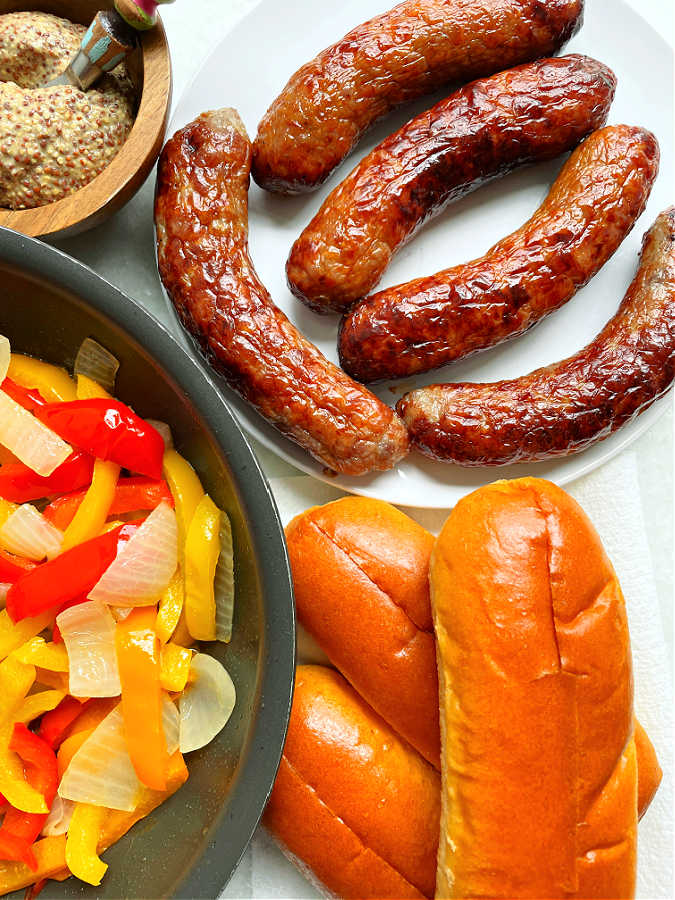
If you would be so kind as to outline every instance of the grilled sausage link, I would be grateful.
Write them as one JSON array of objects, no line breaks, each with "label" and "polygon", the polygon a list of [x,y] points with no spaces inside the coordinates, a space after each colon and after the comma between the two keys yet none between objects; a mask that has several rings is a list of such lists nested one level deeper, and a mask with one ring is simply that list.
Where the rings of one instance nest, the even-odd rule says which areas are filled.
[{"label": "grilled sausage link", "polygon": [[351,150],[364,132],[375,122],[398,105],[430,93],[449,82],[473,80],[557,52],[582,24],[583,0],[407,0],[387,12],[359,25],[296,72],[262,119],[254,146],[253,176],[260,187],[288,194],[312,190],[322,183]]},{"label": "grilled sausage link", "polygon": [[612,71],[592,58],[575,55],[545,59],[471,83],[410,121],[376,147],[329,196],[293,246],[287,265],[287,278],[291,291],[316,311],[343,311],[374,288],[397,250],[416,233],[423,224],[453,202],[486,183],[523,165],[553,158],[576,147],[588,135],[605,124],[617,83]]},{"label": "grilled sausage link", "polygon": [[271,423],[332,469],[350,475],[391,468],[409,449],[406,431],[394,411],[344,374],[299,333],[275,305],[256,274],[248,252],[248,194],[251,146],[240,118],[232,109],[204,114],[173,137],[165,146],[160,160],[155,210],[159,269],[163,283],[183,323],[215,368],[224,374],[233,388]]},{"label": "grilled sausage link", "polygon": [[465,264],[373,294],[356,304],[342,322],[339,340],[340,360],[346,372],[363,382],[407,376],[436,368],[520,334],[573,297],[616,251],[643,211],[658,170],[659,148],[654,136],[640,128],[613,126],[595,132],[568,160],[543,205],[523,227],[494,246],[485,256]]},{"label": "grilled sausage link", "polygon": [[428,456],[466,466],[499,465],[540,460],[578,452],[603,439],[640,414],[671,388],[675,375],[675,206],[661,214],[645,238],[639,269],[617,313],[591,344],[570,358],[517,379],[487,384],[450,384],[427,387],[405,395],[398,404],[415,446]]}]

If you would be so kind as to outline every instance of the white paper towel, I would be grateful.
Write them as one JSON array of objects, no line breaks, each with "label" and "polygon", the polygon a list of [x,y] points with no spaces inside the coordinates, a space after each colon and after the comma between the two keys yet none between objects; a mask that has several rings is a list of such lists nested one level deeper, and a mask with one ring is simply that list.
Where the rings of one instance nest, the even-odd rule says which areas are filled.
[{"label": "white paper towel", "polygon": [[[637,897],[641,900],[663,900],[675,896],[673,880],[673,695],[667,649],[654,580],[653,568],[643,519],[635,452],[629,449],[604,466],[567,488],[591,517],[617,570],[626,599],[631,636],[635,676],[635,704],[637,713],[655,745],[664,773],[663,782],[648,812],[639,826],[638,871]],[[321,896],[284,857],[263,829],[258,830],[241,864],[223,895],[228,900],[275,898],[311,899]],[[306,475],[272,479],[270,483],[284,524],[310,506],[325,503],[343,496],[342,492]],[[435,534],[439,531],[448,514],[447,510],[412,510],[405,511]]]}]

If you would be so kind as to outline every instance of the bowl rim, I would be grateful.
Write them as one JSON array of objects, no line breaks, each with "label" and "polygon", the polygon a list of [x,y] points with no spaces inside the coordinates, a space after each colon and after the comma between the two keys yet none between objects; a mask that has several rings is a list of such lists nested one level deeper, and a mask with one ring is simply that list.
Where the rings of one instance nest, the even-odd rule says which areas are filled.
[{"label": "bowl rim", "polygon": [[[156,26],[144,33],[140,46],[143,84],[138,110],[128,137],[108,166],[88,184],[60,200],[35,208],[17,211],[0,208],[0,227],[7,227],[32,237],[70,237],[97,225],[128,202],[146,180],[158,158],[166,133],[171,108],[172,92],[172,67],[167,35],[161,18],[158,14]],[[107,5],[101,1],[101,9]]]},{"label": "bowl rim", "polygon": [[[9,229],[0,226],[0,262],[78,296],[80,300],[105,316],[143,347],[183,391],[209,429],[232,470],[247,470],[247,478],[232,481],[246,513],[252,544],[260,560],[260,585],[266,628],[261,636],[260,667],[257,698],[257,715],[246,739],[247,751],[237,769],[229,796],[228,815],[217,818],[204,851],[194,860],[182,881],[174,886],[172,897],[217,897],[232,876],[262,816],[279,767],[289,721],[294,684],[296,648],[295,607],[291,573],[282,524],[270,486],[251,447],[218,388],[201,365],[191,357],[166,328],[141,305],[84,264],[53,247]],[[269,652],[274,640],[274,654]]]}]

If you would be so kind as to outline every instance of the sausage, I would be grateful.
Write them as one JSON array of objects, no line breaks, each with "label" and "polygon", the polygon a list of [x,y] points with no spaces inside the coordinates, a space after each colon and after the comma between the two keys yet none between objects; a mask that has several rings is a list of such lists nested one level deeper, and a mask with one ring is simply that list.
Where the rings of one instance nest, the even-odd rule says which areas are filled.
[{"label": "sausage", "polygon": [[262,119],[254,146],[253,175],[260,187],[288,194],[313,190],[325,180],[373,123],[401,104],[430,93],[448,83],[469,81],[557,52],[582,24],[584,0],[407,0],[387,12],[359,25],[296,72]]},{"label": "sausage", "polygon": [[234,109],[206,113],[175,135],[164,148],[159,165],[155,211],[159,274],[185,328],[194,337],[213,367],[224,374],[231,386],[272,424],[331,469],[350,475],[391,468],[408,450],[407,432],[393,410],[344,374],[301,335],[275,305],[256,274],[249,255],[247,215],[251,146],[243,125]]},{"label": "sausage", "polygon": [[655,136],[642,129],[621,125],[604,128],[592,134],[567,162],[544,203],[526,224],[474,261],[373,294],[357,304],[342,321],[339,339],[340,358],[345,371],[363,382],[408,376],[447,364],[525,332],[539,320],[571,299],[616,251],[644,209],[658,171],[659,149]]},{"label": "sausage", "polygon": [[431,386],[406,394],[397,406],[407,425],[414,445],[428,456],[466,466],[499,465],[540,460],[578,452],[605,438],[640,414],[671,388],[675,374],[675,206],[661,214],[645,238],[639,269],[619,309],[592,343],[570,358],[520,378],[488,384],[451,384]]},{"label": "sausage", "polygon": [[294,244],[286,266],[290,291],[317,311],[343,311],[374,288],[396,251],[427,221],[441,212],[446,206],[493,179],[526,164],[551,159],[576,147],[584,138],[604,124],[615,93],[616,77],[605,65],[585,56],[574,55],[562,58],[548,58],[471,83],[413,119],[378,145],[326,199],[322,207]]}]

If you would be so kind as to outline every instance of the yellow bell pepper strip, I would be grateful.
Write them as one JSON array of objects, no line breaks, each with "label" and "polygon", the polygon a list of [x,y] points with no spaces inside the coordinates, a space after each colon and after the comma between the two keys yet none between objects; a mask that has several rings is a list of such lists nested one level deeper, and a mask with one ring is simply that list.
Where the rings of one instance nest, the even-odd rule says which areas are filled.
[{"label": "yellow bell pepper strip", "polygon": [[206,494],[199,503],[188,529],[185,552],[185,602],[186,620],[189,632],[195,640],[212,641],[216,639],[216,608],[214,590],[214,578],[220,552],[220,541],[219,537],[221,512]]},{"label": "yellow bell pepper strip", "polygon": [[74,382],[64,369],[24,355],[12,353],[7,374],[9,378],[23,387],[37,390],[48,402],[68,402],[76,399],[76,388]]},{"label": "yellow bell pepper strip", "polygon": [[107,812],[106,808],[83,803],[76,803],[67,835],[65,850],[65,857],[67,865],[71,873],[83,881],[95,886],[99,886],[108,866],[97,856],[97,848],[103,823]]},{"label": "yellow bell pepper strip", "polygon": [[126,743],[133,766],[141,783],[156,790],[165,790],[169,759],[162,719],[160,669],[160,644],[155,631],[156,607],[137,607],[123,620],[118,622],[116,628],[116,648],[119,673],[122,688],[121,701]]},{"label": "yellow bell pepper strip", "polygon": [[112,399],[111,395],[100,385],[95,381],[89,377],[81,374],[77,374],[76,398],[80,400],[92,399],[96,398],[101,399]]},{"label": "yellow bell pepper strip", "polygon": [[163,473],[175,502],[175,507],[179,531],[179,546],[185,542],[189,526],[196,509],[204,495],[204,490],[198,477],[191,465],[174,449],[165,451],[163,459]]},{"label": "yellow bell pepper strip", "polygon": [[34,666],[23,664],[11,656],[0,663],[0,792],[11,805],[24,812],[33,813],[47,813],[48,809],[43,796],[26,781],[22,764],[19,758],[9,747],[14,728],[15,717],[36,677],[36,671]]},{"label": "yellow bell pepper strip", "polygon": [[0,496],[0,527],[5,524],[10,515],[18,509],[17,505],[1,498]]},{"label": "yellow bell pepper strip", "polygon": [[160,682],[163,689],[169,692],[183,692],[188,681],[192,651],[175,643],[171,642],[162,646],[160,660]]},{"label": "yellow bell pepper strip", "polygon": [[34,637],[11,654],[18,660],[28,665],[33,665],[49,671],[60,673],[69,672],[69,663],[67,651],[64,645],[46,641],[41,637]]},{"label": "yellow bell pepper strip", "polygon": [[186,620],[185,608],[183,607],[178,623],[172,637],[174,642],[182,646],[189,647],[194,643],[193,639],[188,630]]},{"label": "yellow bell pepper strip", "polygon": [[46,690],[27,696],[23,702],[15,715],[15,721],[27,725],[39,717],[51,712],[64,700],[65,696],[64,692],[57,690]]},{"label": "yellow bell pepper strip", "polygon": [[26,618],[17,623],[13,623],[6,609],[0,611],[0,661],[4,659],[15,650],[40,633],[54,621],[54,610],[48,610],[34,617]]},{"label": "yellow bell pepper strip", "polygon": [[68,673],[56,672],[38,667],[36,669],[36,683],[67,694],[69,688],[69,677]]},{"label": "yellow bell pepper strip", "polygon": [[65,531],[61,553],[99,535],[110,512],[120,472],[120,466],[116,463],[97,459],[94,464],[92,482],[72,520]]},{"label": "yellow bell pepper strip", "polygon": [[184,596],[184,578],[179,566],[164,592],[159,604],[155,628],[158,637],[163,644],[167,643],[177,628],[183,608]]},{"label": "yellow bell pepper strip", "polygon": [[[100,834],[97,850],[99,854],[115,843],[139,821],[144,818],[181,787],[187,779],[188,772],[180,753],[176,752],[171,758],[167,782],[167,791],[159,792],[144,787],[140,793],[139,802],[134,812],[108,810]],[[63,836],[47,837],[36,842],[32,847],[38,865],[37,872],[33,871],[22,862],[0,862],[0,895],[22,889],[44,878],[61,878],[66,863],[65,852],[67,837]]]}]

